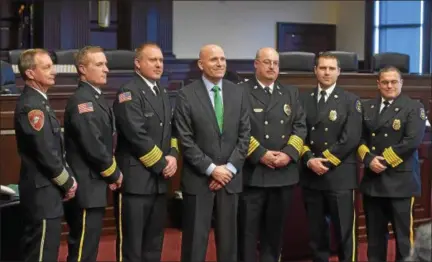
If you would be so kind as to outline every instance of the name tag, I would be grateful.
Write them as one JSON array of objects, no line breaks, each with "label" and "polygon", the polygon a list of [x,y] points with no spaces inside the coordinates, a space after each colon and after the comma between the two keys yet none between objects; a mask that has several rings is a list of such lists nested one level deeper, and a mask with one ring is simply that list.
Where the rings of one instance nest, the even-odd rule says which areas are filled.
[{"label": "name tag", "polygon": [[261,108],[254,108],[254,112],[258,112],[256,113],[260,112],[263,112],[263,109]]}]

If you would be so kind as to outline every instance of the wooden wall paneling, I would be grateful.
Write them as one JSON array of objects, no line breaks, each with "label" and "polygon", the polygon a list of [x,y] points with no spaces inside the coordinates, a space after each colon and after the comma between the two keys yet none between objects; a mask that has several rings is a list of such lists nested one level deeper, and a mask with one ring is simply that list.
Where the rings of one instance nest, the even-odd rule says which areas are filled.
[{"label": "wooden wall paneling", "polygon": [[61,49],[61,14],[62,6],[63,0],[57,1],[34,1],[33,6],[34,13],[33,26],[34,30],[33,37],[34,48],[44,48],[50,50],[56,50]]},{"label": "wooden wall paneling", "polygon": [[82,1],[73,1],[67,0],[62,2],[61,19],[61,33],[60,37],[61,41],[60,49],[78,49],[84,47],[90,43],[90,2]]},{"label": "wooden wall paneling", "polygon": [[145,42],[154,42],[160,45],[166,59],[175,57],[172,52],[172,25],[173,7],[172,0],[168,0],[156,1],[152,0],[148,1],[132,0],[125,0],[118,3],[119,17],[119,27],[123,28],[118,33],[118,49],[124,49],[133,50],[141,44]]}]

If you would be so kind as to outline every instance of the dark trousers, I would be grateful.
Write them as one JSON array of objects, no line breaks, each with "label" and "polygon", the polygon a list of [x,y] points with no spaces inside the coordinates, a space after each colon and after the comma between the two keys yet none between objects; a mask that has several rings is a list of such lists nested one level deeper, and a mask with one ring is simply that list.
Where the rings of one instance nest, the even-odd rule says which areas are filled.
[{"label": "dark trousers", "polygon": [[182,243],[181,262],[201,262],[205,261],[212,216],[213,207],[216,206],[215,236],[217,261],[230,262],[237,262],[237,226],[238,194],[230,194],[223,188],[214,193],[210,192],[197,195],[193,195],[183,194],[183,228]]},{"label": "dark trousers", "polygon": [[54,262],[58,260],[59,249],[60,245],[61,231],[61,218],[55,218],[53,219],[44,219],[37,221],[33,221],[27,220],[25,226],[22,245],[23,249],[23,257],[24,261],[28,262],[39,261],[50,262]]},{"label": "dark trousers", "polygon": [[85,262],[94,262],[97,260],[98,250],[103,224],[103,219],[105,212],[105,207],[83,209],[78,206],[76,201],[72,200],[65,203],[65,217],[70,229],[68,240],[68,253],[67,262],[74,262],[78,261]]},{"label": "dark trousers", "polygon": [[363,203],[366,221],[368,246],[367,254],[369,262],[387,261],[388,223],[390,222],[392,226],[396,241],[396,261],[402,261],[409,256],[410,250],[413,245],[414,240],[413,227],[413,217],[412,210],[414,202],[414,197],[410,198],[399,198],[373,197],[365,195],[363,197]]},{"label": "dark trousers", "polygon": [[123,193],[117,193],[115,199],[115,209],[117,225],[117,236],[116,247],[117,261],[130,262],[160,262],[163,242],[164,238],[164,229],[167,211],[165,194],[139,195]]},{"label": "dark trousers", "polygon": [[338,244],[337,250],[339,261],[357,261],[357,249],[356,228],[354,202],[354,195],[353,190],[337,190],[337,191],[303,188],[303,195],[309,223],[310,245],[313,255],[313,262],[329,261],[330,253],[330,239],[328,217],[333,225],[336,240]]},{"label": "dark trousers", "polygon": [[240,261],[249,262],[253,262],[257,261],[257,244],[259,241],[259,261],[264,262],[275,262],[279,261],[282,247],[282,242],[285,222],[286,218],[292,198],[294,186],[286,186],[282,187],[271,187],[267,188],[253,187],[245,187],[240,196],[239,227],[239,255]]}]

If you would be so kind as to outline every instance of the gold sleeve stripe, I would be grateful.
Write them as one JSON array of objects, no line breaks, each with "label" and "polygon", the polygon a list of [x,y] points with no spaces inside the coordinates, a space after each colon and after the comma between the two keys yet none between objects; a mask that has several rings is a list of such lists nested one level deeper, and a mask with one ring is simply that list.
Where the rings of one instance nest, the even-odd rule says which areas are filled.
[{"label": "gold sleeve stripe", "polygon": [[341,160],[335,156],[334,156],[328,149],[323,152],[324,157],[326,157],[333,165],[338,166],[340,163],[341,165]]},{"label": "gold sleeve stripe", "polygon": [[293,146],[298,152],[300,154],[302,150],[303,146],[303,141],[299,136],[295,135],[291,135],[289,139],[287,144]]},{"label": "gold sleeve stripe", "polygon": [[179,151],[178,144],[178,139],[176,138],[171,138],[170,142],[171,146],[171,148],[175,148],[178,152]]},{"label": "gold sleeve stripe", "polygon": [[304,145],[301,152],[300,157],[301,157],[307,152],[312,150],[308,147],[309,146]]},{"label": "gold sleeve stripe", "polygon": [[53,182],[59,186],[63,186],[67,181],[69,177],[69,174],[65,168],[63,168],[62,172],[56,177],[52,179]]},{"label": "gold sleeve stripe", "polygon": [[152,166],[159,161],[163,154],[161,150],[155,145],[152,150],[143,156],[139,158],[142,163],[147,167],[151,167]]},{"label": "gold sleeve stripe", "polygon": [[403,161],[393,150],[392,147],[388,147],[390,148],[386,148],[383,153],[383,156],[387,162],[388,163],[393,167],[395,167],[404,162]]},{"label": "gold sleeve stripe", "polygon": [[115,158],[113,158],[113,161],[110,167],[107,169],[101,172],[101,175],[104,177],[108,177],[112,175],[115,171],[117,166]]},{"label": "gold sleeve stripe", "polygon": [[366,154],[370,152],[369,148],[366,145],[362,144],[358,149],[358,154],[363,162],[364,159]]},{"label": "gold sleeve stripe", "polygon": [[250,142],[247,154],[247,156],[249,156],[259,147],[260,143],[252,136],[251,137]]}]

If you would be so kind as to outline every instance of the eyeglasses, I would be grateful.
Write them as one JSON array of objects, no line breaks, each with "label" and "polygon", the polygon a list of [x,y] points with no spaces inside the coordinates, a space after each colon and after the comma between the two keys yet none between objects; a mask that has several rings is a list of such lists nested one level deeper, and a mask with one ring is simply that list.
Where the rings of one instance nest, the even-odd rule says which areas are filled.
[{"label": "eyeglasses", "polygon": [[277,67],[279,66],[279,61],[274,61],[267,59],[262,61],[257,60],[267,66],[275,65],[273,66]]},{"label": "eyeglasses", "polygon": [[394,85],[396,85],[401,82],[399,80],[395,80],[389,81],[383,80],[385,81],[380,81],[380,84],[383,85],[388,86],[389,84]]}]

